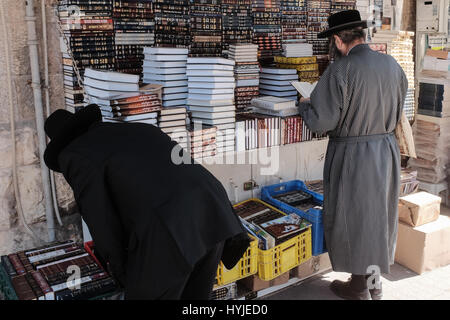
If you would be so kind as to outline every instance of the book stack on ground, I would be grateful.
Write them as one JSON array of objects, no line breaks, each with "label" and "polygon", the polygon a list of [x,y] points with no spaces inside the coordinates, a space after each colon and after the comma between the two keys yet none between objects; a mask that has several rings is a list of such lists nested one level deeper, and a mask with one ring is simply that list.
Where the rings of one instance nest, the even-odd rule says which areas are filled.
[{"label": "book stack on ground", "polygon": [[[18,300],[81,300],[97,298],[103,295],[114,293],[117,289],[117,285],[113,279],[96,261],[84,248],[71,241],[65,241],[29,250],[17,252],[7,255],[1,257],[0,274],[6,275],[8,281]],[[68,279],[73,273],[69,272],[71,266],[79,268],[81,278],[75,284],[79,284],[79,288],[70,288],[72,282]]]},{"label": "book stack on ground", "polygon": [[241,113],[236,115],[236,151],[252,150],[253,149],[270,147],[280,145],[280,117],[279,117],[256,113]]},{"label": "book stack on ground", "polygon": [[96,70],[87,68],[85,72],[84,82],[86,95],[85,99],[86,103],[96,104],[100,107],[104,121],[131,122],[138,122],[156,125],[158,112],[161,108],[161,101],[157,93],[144,94],[139,85],[139,76],[135,75],[109,71]]},{"label": "book stack on ground", "polygon": [[189,47],[190,43],[190,23],[189,8],[190,0],[177,0],[173,1],[161,0],[153,0],[153,5],[155,16],[155,45],[163,47]]},{"label": "book stack on ground", "polygon": [[[114,69],[115,65],[114,33],[113,29],[112,10],[112,0],[99,0],[94,4],[89,0],[65,0],[59,2],[57,8],[62,30],[64,35],[60,37],[60,44],[62,55],[64,79],[64,85],[66,109],[72,112],[75,112],[84,106],[83,99],[83,92],[82,87],[78,82],[74,65],[79,69],[81,78],[83,76],[84,68],[89,67],[99,69]],[[73,9],[75,5],[77,9],[75,13]],[[68,53],[72,51],[73,57]]]},{"label": "book stack on ground", "polygon": [[222,14],[223,42],[223,49],[226,50],[230,44],[243,43],[247,43],[252,41],[253,26],[251,5],[252,7],[252,0],[222,0],[221,8]]},{"label": "book stack on ground", "polygon": [[280,4],[282,16],[281,15],[282,38],[282,43],[286,43],[295,42],[299,40],[303,40],[306,41],[307,21],[306,0],[281,0]]},{"label": "book stack on ground", "polygon": [[253,26],[253,43],[259,45],[258,58],[263,65],[267,65],[273,62],[273,55],[279,55],[281,50],[281,21],[280,0],[253,0],[252,6]]},{"label": "book stack on ground", "polygon": [[317,38],[317,34],[323,31],[328,28],[328,24],[327,19],[329,17],[331,8],[331,0],[307,0],[307,9],[308,13],[307,22],[307,42],[313,44],[313,49],[314,55],[324,55],[328,54],[329,49],[328,38],[322,39]]},{"label": "book stack on ground", "polygon": [[116,71],[132,74],[142,75],[143,46],[152,46],[154,43],[154,17],[152,5],[152,0],[124,0],[122,1],[114,1],[113,12],[115,35],[116,63]]},{"label": "book stack on ground", "polygon": [[444,117],[438,117],[423,115],[419,113],[416,117],[413,127],[413,132],[417,158],[410,158],[407,166],[417,171],[417,180],[424,182],[434,184],[445,182],[447,175],[446,169],[450,166],[450,116]]},{"label": "book stack on ground", "polygon": [[143,66],[144,68],[144,83],[151,83],[163,85],[162,92],[162,103],[163,107],[171,107],[186,106],[187,90],[188,92],[187,83],[186,66],[188,55],[188,49],[184,48],[179,48],[148,47],[144,48],[145,58]]},{"label": "book stack on ground", "polygon": [[235,139],[235,110],[234,97],[235,81],[233,69],[236,61],[222,58],[198,58],[188,58],[187,65],[188,87],[188,100],[187,104],[192,116],[192,122],[216,126],[218,131],[217,136],[217,153],[234,151]]},{"label": "book stack on ground", "polygon": [[195,57],[203,56],[216,57],[221,56],[222,50],[222,19],[221,0],[190,0],[190,36],[191,34],[190,56]]},{"label": "book stack on ground", "polygon": [[186,108],[183,106],[179,107],[162,108],[159,112],[158,119],[158,125],[161,130],[168,135],[182,147],[187,150],[188,148],[188,139],[186,126],[187,114]]},{"label": "book stack on ground", "polygon": [[354,10],[356,7],[356,0],[331,0],[331,9],[330,14],[334,14],[345,10]]},{"label": "book stack on ground", "polygon": [[189,144],[191,155],[193,159],[197,159],[207,157],[211,157],[217,154],[217,147],[216,143],[217,135],[217,129],[215,126],[205,125],[197,123],[193,123],[188,129],[189,140]]},{"label": "book stack on ground", "polygon": [[228,58],[235,61],[234,73],[236,81],[235,97],[236,109],[244,109],[248,107],[252,98],[259,95],[259,75],[260,67],[257,58],[258,50],[258,46],[250,43],[243,43],[241,44],[234,44],[229,46],[228,54]]},{"label": "book stack on ground", "polygon": [[290,57],[286,57],[276,56],[274,59],[278,68],[287,69],[296,69],[298,74],[299,81],[313,83],[319,80],[319,65],[317,61],[317,56]]},{"label": "book stack on ground", "polygon": [[286,99],[291,99],[297,101],[297,92],[295,88],[291,85],[291,81],[298,81],[298,75],[296,69],[270,68],[262,68],[260,76],[260,94],[265,95],[285,98]]}]

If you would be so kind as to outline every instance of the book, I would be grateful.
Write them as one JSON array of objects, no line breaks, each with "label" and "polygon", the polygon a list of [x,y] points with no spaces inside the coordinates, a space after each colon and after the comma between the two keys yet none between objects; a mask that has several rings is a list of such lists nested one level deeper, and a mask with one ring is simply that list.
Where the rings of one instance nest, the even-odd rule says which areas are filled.
[{"label": "book", "polygon": [[137,82],[135,83],[131,83],[117,82],[98,80],[90,78],[85,76],[84,79],[84,85],[99,89],[111,91],[130,91],[135,92],[139,91],[139,86]]},{"label": "book", "polygon": [[[212,70],[211,69],[203,70],[197,70],[193,69],[195,70],[187,70],[186,74],[187,74],[188,77],[197,76],[205,76],[209,77],[213,76],[222,77],[233,77],[234,73],[233,71]],[[224,82],[226,81],[221,81]]]},{"label": "book", "polygon": [[93,79],[101,80],[106,81],[120,82],[131,83],[138,83],[139,81],[139,77],[138,75],[128,74],[117,72],[108,71],[102,70],[95,70],[90,68],[86,68],[84,72],[84,76]]},{"label": "book", "polygon": [[187,64],[186,68],[187,68],[188,72],[190,70],[209,70],[216,71],[214,70],[223,71],[233,71],[234,69],[235,68],[231,65],[225,65],[215,64],[211,65],[205,64]]},{"label": "book", "polygon": [[192,88],[211,89],[223,89],[230,88],[234,89],[236,86],[234,82],[234,80],[229,82],[196,82],[189,80],[188,84],[188,88]]},{"label": "book", "polygon": [[160,110],[160,115],[164,115],[179,114],[181,113],[184,114],[186,113],[186,108],[184,107],[173,107],[171,108],[164,108]]},{"label": "book", "polygon": [[184,126],[186,125],[186,121],[184,118],[183,120],[169,121],[160,122],[159,125],[160,128],[175,127]]},{"label": "book", "polygon": [[283,97],[287,99],[292,97],[296,98],[297,96],[297,91],[294,90],[290,91],[274,91],[261,89],[260,91],[259,91],[261,95],[273,96],[278,97]]},{"label": "book", "polygon": [[178,113],[180,114],[164,115],[160,116],[160,121],[164,122],[167,121],[183,120],[186,119],[186,113]]},{"label": "book", "polygon": [[187,55],[160,55],[146,54],[145,56],[145,60],[156,61],[168,62],[185,61],[189,58],[188,57]]},{"label": "book", "polygon": [[188,53],[188,49],[184,48],[174,48],[154,47],[145,47],[144,50],[144,54],[153,55],[159,54],[162,55],[187,55]]},{"label": "book", "polygon": [[231,99],[221,100],[217,100],[213,99],[209,100],[189,99],[188,97],[187,104],[190,106],[194,106],[192,105],[199,106],[206,106],[204,107],[213,106],[228,106],[233,105],[233,100]]},{"label": "book", "polygon": [[188,64],[208,64],[212,65],[214,64],[229,65],[233,66],[235,65],[235,61],[229,59],[221,58],[217,57],[217,58],[197,57],[190,57],[186,60]]},{"label": "book", "polygon": [[295,234],[300,233],[301,230],[305,229],[311,225],[311,224],[306,221],[302,218],[296,214],[291,214],[260,224],[260,226],[278,240],[282,240],[286,238],[291,235]]},{"label": "book", "polygon": [[241,218],[240,219],[242,223],[242,224],[248,232],[254,236],[259,239],[258,246],[259,248],[263,250],[267,250],[271,249],[276,246],[275,245],[275,238],[272,236],[267,232],[260,227]]},{"label": "book", "polygon": [[190,105],[189,108],[190,111],[207,112],[218,112],[235,111],[235,107],[234,105],[224,106],[204,106]]},{"label": "book", "polygon": [[227,76],[215,77],[209,77],[195,76],[191,76],[187,78],[189,82],[203,82],[222,83],[226,83],[230,82],[234,84],[235,80],[236,79],[232,76],[226,77]]},{"label": "book", "polygon": [[261,96],[259,97],[253,98],[251,101],[251,105],[259,108],[273,110],[278,111],[286,109],[291,109],[296,107],[295,101],[283,98],[271,96]]},{"label": "book", "polygon": [[234,117],[235,115],[235,111],[219,112],[208,112],[210,111],[204,112],[193,111],[191,112],[193,117],[203,119],[218,119]]},{"label": "book", "polygon": [[233,100],[234,98],[234,93],[230,94],[197,94],[189,92],[188,97],[189,100],[209,100],[207,101],[216,100]]},{"label": "book", "polygon": [[170,62],[157,61],[149,60],[145,59],[143,62],[143,68],[186,68],[186,61],[168,61]]},{"label": "book", "polygon": [[297,70],[295,69],[289,69],[271,68],[261,68],[261,73],[264,74],[283,75],[297,75]]},{"label": "book", "polygon": [[186,74],[186,68],[168,68],[160,67],[162,68],[154,67],[144,67],[143,69],[143,73],[146,74],[158,74],[162,75],[181,74]]},{"label": "book", "polygon": [[145,119],[156,118],[157,116],[157,112],[151,112],[149,113],[139,114],[135,115],[123,116],[115,117],[119,120],[124,121],[130,121],[141,120]]},{"label": "book", "polygon": [[311,83],[313,84],[306,82],[292,81],[291,83],[294,88],[299,92],[302,97],[306,98],[310,98],[310,96],[312,92],[317,84],[317,82]]},{"label": "book", "polygon": [[[298,80],[298,76],[297,73],[292,75],[288,74],[288,75],[281,74],[283,75],[275,74],[270,74],[262,73],[260,76],[260,78],[264,79],[275,80]],[[288,69],[281,69],[284,70],[290,70]]]}]

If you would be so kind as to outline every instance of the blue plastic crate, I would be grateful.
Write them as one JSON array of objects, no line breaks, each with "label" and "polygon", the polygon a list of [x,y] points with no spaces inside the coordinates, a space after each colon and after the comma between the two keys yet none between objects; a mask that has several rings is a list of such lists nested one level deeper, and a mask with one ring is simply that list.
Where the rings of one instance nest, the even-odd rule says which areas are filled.
[{"label": "blue plastic crate", "polygon": [[274,198],[274,197],[287,192],[294,191],[303,191],[312,195],[315,200],[323,206],[323,195],[319,194],[308,189],[303,181],[297,180],[287,182],[263,187],[261,190],[261,198],[262,200],[271,204],[278,208],[282,211],[289,214],[294,213],[306,219],[312,223],[312,253],[314,257],[325,252],[327,252],[324,239],[322,215],[322,210],[312,208],[306,211],[302,211],[299,209],[291,206]]}]

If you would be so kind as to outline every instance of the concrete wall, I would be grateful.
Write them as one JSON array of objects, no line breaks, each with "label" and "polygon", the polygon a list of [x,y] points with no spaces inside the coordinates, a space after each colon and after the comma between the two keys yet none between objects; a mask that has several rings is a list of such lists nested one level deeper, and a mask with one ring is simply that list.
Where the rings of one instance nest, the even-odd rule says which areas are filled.
[{"label": "concrete wall", "polygon": [[[45,222],[45,212],[39,158],[34,108],[33,92],[30,83],[31,79],[30,66],[27,42],[27,29],[24,21],[25,13],[25,1],[9,0],[1,0],[5,13],[7,26],[6,30],[0,25],[0,254],[31,247],[40,243],[32,238],[24,229],[16,209],[16,200],[12,180],[12,145],[10,119],[10,113],[8,101],[6,55],[5,32],[6,31],[9,48],[13,93],[12,95],[16,128],[15,141],[16,139],[18,173],[21,204],[27,221],[41,238],[47,239],[47,234]],[[52,111],[63,107],[64,99],[61,57],[59,50],[59,35],[55,24],[56,20],[52,7],[56,0],[46,1],[49,51],[50,87],[51,105]],[[62,239],[72,238],[76,239],[81,227],[79,214],[72,214],[76,211],[72,193],[62,176],[56,175],[59,202],[64,218],[65,227],[57,229],[57,238]],[[41,59],[41,76],[44,80],[42,53],[42,35],[40,1],[36,1],[37,33],[41,44],[39,48]]]}]

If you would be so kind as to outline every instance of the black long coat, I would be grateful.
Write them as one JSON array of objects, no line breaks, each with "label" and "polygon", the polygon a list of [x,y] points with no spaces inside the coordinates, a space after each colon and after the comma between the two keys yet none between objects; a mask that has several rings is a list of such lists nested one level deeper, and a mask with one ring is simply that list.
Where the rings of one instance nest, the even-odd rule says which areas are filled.
[{"label": "black long coat", "polygon": [[172,148],[176,144],[158,128],[145,124],[88,122],[85,129],[80,128],[66,140],[67,144],[58,152],[50,151],[46,158],[56,157],[60,170],[72,188],[79,210],[91,233],[97,249],[104,259],[109,262],[111,271],[125,287],[126,299],[155,299],[184,278],[192,269],[196,262],[218,243],[226,240],[222,261],[229,268],[235,265],[248,246],[249,240],[229,201],[222,185],[212,174],[199,164],[174,164],[171,159]]}]

